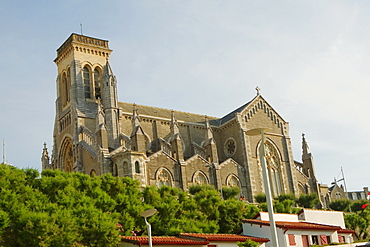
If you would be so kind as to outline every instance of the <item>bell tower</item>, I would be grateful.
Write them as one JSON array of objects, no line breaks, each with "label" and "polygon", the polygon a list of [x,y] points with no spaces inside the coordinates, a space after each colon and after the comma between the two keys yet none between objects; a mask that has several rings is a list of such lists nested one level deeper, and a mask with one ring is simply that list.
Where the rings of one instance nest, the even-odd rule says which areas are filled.
[{"label": "bell tower", "polygon": [[[51,168],[67,171],[76,171],[100,174],[104,172],[102,165],[104,157],[101,150],[107,150],[106,145],[102,145],[96,138],[97,128],[97,117],[105,126],[105,119],[101,119],[105,107],[103,101],[105,72],[109,57],[112,51],[109,48],[108,41],[77,34],[71,34],[67,40],[57,49],[57,56],[54,61],[57,66],[58,73],[56,81],[56,89],[57,93],[56,106],[56,112],[54,130],[54,138]],[[106,86],[114,87],[114,89],[104,91],[116,91],[116,84],[107,83]],[[101,135],[99,140],[107,138]],[[109,109],[113,109],[110,101]],[[117,101],[116,94],[113,100]]]}]

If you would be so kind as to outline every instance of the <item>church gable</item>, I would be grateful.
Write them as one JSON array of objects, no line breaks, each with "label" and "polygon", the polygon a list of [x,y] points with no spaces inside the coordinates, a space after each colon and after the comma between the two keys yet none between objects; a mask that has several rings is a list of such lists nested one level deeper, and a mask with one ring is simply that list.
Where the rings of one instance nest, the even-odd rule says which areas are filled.
[{"label": "church gable", "polygon": [[261,123],[265,125],[264,127],[269,127],[275,129],[282,129],[286,123],[284,119],[277,113],[261,95],[257,95],[239,114],[240,117],[239,120],[242,124],[243,127],[248,127],[246,128],[250,129],[258,127],[261,127]]},{"label": "church gable", "polygon": [[195,155],[185,161],[186,167],[186,176],[188,185],[194,184],[196,180],[200,183],[201,179],[205,183],[210,183],[210,172],[209,174],[210,168],[209,163],[203,158],[199,155]]}]

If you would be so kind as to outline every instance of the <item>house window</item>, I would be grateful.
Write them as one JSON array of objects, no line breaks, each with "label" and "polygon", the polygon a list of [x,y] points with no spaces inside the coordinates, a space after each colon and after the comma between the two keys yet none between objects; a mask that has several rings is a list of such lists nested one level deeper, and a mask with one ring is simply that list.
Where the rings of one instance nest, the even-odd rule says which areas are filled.
[{"label": "house window", "polygon": [[85,66],[83,69],[83,77],[84,93],[84,97],[87,98],[91,98],[91,92],[90,77],[90,73],[89,69]]},{"label": "house window", "polygon": [[136,173],[140,173],[140,168],[139,163],[137,160],[135,163],[135,171]]},{"label": "house window", "polygon": [[318,236],[316,235],[314,235],[310,238],[312,238],[312,244],[316,245],[320,245],[319,244]]},{"label": "house window", "polygon": [[296,244],[295,239],[295,235],[293,234],[288,234],[289,244],[291,246],[295,246]]},{"label": "house window", "polygon": [[305,247],[309,247],[310,246],[309,242],[309,238],[308,235],[302,235],[302,246]]},{"label": "house window", "polygon": [[330,236],[322,235],[320,235],[321,244],[323,245],[330,244],[331,240]]},{"label": "house window", "polygon": [[345,236],[339,235],[338,236],[338,242],[341,243],[345,243],[346,241],[345,240]]}]

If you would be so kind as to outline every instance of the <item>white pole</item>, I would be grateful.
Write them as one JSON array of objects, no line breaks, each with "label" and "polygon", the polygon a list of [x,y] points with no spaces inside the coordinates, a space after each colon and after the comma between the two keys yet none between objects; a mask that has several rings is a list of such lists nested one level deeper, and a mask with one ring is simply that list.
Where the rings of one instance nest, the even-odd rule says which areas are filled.
[{"label": "white pole", "polygon": [[262,166],[263,175],[265,191],[266,193],[266,197],[268,209],[270,223],[270,227],[272,244],[273,247],[279,247],[278,242],[276,226],[274,216],[273,205],[270,186],[265,157],[265,141],[264,130],[262,129],[260,130],[262,137],[262,142],[260,148],[260,158]]},{"label": "white pole", "polygon": [[152,241],[151,230],[151,226],[148,222],[146,217],[143,218],[145,218],[145,222],[147,226],[148,236],[148,241],[149,247],[152,247]]},{"label": "white pole", "polygon": [[[346,197],[349,201],[349,197],[346,184],[344,174],[343,169],[341,166],[341,171],[344,184],[345,191],[346,195]],[[352,212],[350,204],[349,205],[349,211]]]}]

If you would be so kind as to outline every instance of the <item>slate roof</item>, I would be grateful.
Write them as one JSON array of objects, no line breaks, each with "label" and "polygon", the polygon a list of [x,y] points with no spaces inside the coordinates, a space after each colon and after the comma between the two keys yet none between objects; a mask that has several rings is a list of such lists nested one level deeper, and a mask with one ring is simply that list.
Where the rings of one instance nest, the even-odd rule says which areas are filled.
[{"label": "slate roof", "polygon": [[[153,236],[152,239],[152,244],[173,245],[205,245],[209,244],[209,242],[205,240],[196,240],[188,239],[172,236]],[[148,237],[146,236],[122,236],[121,239],[122,241],[129,242],[137,244],[148,244]]]},{"label": "slate roof", "polygon": [[[136,105],[136,109],[138,110],[138,114],[141,115],[151,116],[159,118],[170,119],[171,119],[171,114],[172,110],[163,108],[140,105]],[[175,111],[174,109],[174,112],[176,120],[185,122],[198,123],[205,123],[205,115],[184,112],[180,111]],[[125,112],[132,113],[133,111],[134,104],[132,103],[119,102],[119,107]],[[219,118],[207,116],[210,122],[213,120],[217,120]]]},{"label": "slate roof", "polygon": [[[334,230],[332,231],[344,230],[339,226],[335,226],[322,224],[306,222],[294,222],[276,221],[276,225],[278,228],[289,229],[300,229],[321,230]],[[248,223],[252,224],[270,226],[270,222],[268,221],[257,220],[251,219],[245,219],[241,221],[244,223]]]},{"label": "slate roof", "polygon": [[208,241],[236,241],[243,242],[247,240],[248,239],[250,239],[256,242],[267,242],[270,240],[267,238],[262,238],[250,236],[246,236],[234,234],[219,234],[199,233],[180,233],[179,237],[192,237],[204,239]]}]

